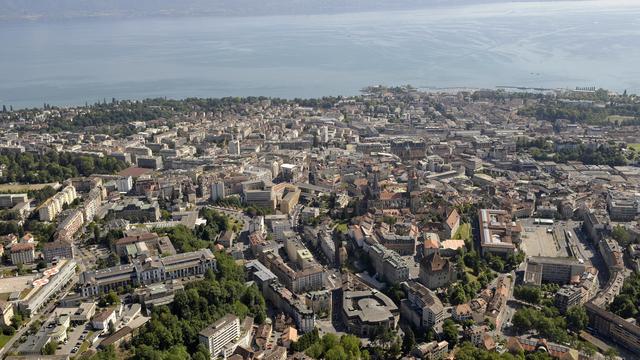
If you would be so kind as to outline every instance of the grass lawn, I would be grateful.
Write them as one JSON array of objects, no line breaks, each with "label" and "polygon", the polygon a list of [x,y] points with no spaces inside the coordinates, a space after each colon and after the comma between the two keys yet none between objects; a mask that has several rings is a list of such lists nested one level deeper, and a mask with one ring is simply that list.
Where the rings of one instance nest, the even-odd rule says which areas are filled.
[{"label": "grass lawn", "polygon": [[0,334],[0,348],[3,348],[8,341],[12,338],[12,336],[4,335],[5,334]]},{"label": "grass lawn", "polygon": [[461,224],[458,230],[454,236],[454,239],[459,240],[467,240],[471,238],[471,225],[467,223],[462,223],[464,224]]},{"label": "grass lawn", "polygon": [[341,223],[336,226],[336,230],[344,234],[347,234],[348,232],[348,228],[347,224]]},{"label": "grass lawn", "polygon": [[628,144],[628,148],[632,148],[633,149],[637,151],[635,152],[640,152],[640,143],[635,143],[633,144]]},{"label": "grass lawn", "polygon": [[77,355],[80,355],[87,351],[89,348],[91,343],[90,342],[90,338],[91,340],[94,333],[93,331],[89,331],[89,333],[87,334],[85,339],[81,345],[77,352]]},{"label": "grass lawn", "polygon": [[469,277],[473,280],[477,280],[477,276],[474,275],[473,271],[474,270],[468,267],[466,265],[464,270],[465,272],[465,273],[469,275]]},{"label": "grass lawn", "polygon": [[39,190],[44,188],[48,186],[53,186],[57,183],[48,183],[44,184],[0,184],[0,192],[16,192],[34,190]]},{"label": "grass lawn", "polygon": [[611,123],[614,123],[618,121],[622,122],[623,121],[628,120],[632,120],[635,118],[632,116],[627,116],[615,115],[611,115],[607,117],[607,121]]}]

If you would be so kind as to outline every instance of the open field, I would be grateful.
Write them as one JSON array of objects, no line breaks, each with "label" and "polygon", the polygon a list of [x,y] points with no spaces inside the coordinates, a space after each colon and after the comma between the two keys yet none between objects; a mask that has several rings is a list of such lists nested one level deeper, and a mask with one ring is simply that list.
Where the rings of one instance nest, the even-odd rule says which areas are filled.
[{"label": "open field", "polygon": [[0,184],[0,193],[5,192],[24,192],[34,190],[39,190],[44,188],[48,186],[55,187],[59,183],[46,183],[44,184]]},{"label": "open field", "polygon": [[20,292],[26,289],[31,289],[31,284],[36,276],[28,275],[26,276],[12,277],[5,277],[0,280],[0,294],[16,292]]}]

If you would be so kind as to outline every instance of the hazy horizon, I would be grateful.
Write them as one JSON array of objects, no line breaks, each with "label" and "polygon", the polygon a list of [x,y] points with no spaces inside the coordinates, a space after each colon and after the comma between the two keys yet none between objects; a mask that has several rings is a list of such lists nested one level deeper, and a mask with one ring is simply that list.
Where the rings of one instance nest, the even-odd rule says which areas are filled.
[{"label": "hazy horizon", "polygon": [[[378,11],[411,10],[439,7],[462,6],[499,3],[540,2],[549,2],[554,0],[349,0],[324,0],[320,1],[296,0],[136,0],[0,0],[0,20],[41,19],[62,19],[103,17],[112,18],[155,16],[251,16],[274,15],[307,15]],[[568,1],[582,1],[580,0],[564,0]]]}]

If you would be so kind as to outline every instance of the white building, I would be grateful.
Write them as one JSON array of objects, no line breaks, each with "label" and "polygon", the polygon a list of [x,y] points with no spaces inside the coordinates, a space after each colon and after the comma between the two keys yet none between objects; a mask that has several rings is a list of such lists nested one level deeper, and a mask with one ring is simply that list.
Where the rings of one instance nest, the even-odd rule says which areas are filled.
[{"label": "white building", "polygon": [[127,176],[118,179],[115,181],[117,190],[122,193],[127,193],[132,190],[133,186],[133,180],[131,176]]},{"label": "white building", "polygon": [[198,334],[199,340],[209,351],[212,360],[221,357],[224,359],[228,357],[234,352],[241,334],[240,322],[237,316],[228,314],[208,327],[204,329]]},{"label": "white building", "polygon": [[224,182],[222,181],[218,181],[220,182],[213,183],[211,186],[211,200],[214,201],[221,199],[224,199],[226,196]]}]

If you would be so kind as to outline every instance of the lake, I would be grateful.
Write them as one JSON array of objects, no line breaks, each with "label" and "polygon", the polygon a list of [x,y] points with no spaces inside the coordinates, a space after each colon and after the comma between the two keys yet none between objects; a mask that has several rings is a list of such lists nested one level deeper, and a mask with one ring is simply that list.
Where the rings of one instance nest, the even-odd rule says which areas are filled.
[{"label": "lake", "polygon": [[212,97],[258,95],[292,98],[357,94],[364,86],[380,84],[390,85],[409,84],[422,88],[521,86],[554,88],[559,87],[594,86],[640,93],[640,4],[636,1],[578,1],[545,3],[510,3],[485,6],[447,7],[415,11],[379,12],[331,15],[226,18],[202,17],[124,19],[83,19],[53,22],[44,21],[0,23],[0,103],[17,107],[40,106],[45,102],[58,105],[76,105],[109,99],[139,99],[149,97]]}]

